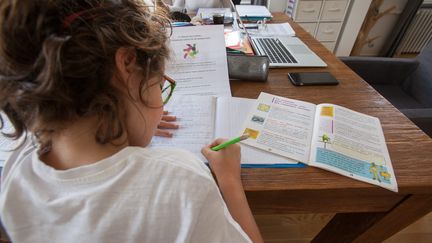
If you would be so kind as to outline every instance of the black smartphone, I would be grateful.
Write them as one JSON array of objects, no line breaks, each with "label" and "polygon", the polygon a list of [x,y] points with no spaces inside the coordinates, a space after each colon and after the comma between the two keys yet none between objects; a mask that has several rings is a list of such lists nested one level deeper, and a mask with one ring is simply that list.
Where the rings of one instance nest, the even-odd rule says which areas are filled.
[{"label": "black smartphone", "polygon": [[294,85],[298,86],[319,85],[337,85],[339,82],[333,75],[328,72],[294,72],[292,73],[288,73],[288,78]]}]

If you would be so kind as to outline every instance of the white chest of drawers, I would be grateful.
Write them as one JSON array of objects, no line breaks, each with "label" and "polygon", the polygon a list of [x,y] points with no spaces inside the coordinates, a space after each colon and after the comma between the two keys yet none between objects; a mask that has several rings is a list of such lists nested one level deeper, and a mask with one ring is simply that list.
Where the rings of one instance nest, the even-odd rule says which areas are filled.
[{"label": "white chest of drawers", "polygon": [[287,14],[294,19],[293,20],[299,24],[308,32],[324,45],[332,52],[335,50],[348,8],[352,0],[288,0],[287,9]]}]

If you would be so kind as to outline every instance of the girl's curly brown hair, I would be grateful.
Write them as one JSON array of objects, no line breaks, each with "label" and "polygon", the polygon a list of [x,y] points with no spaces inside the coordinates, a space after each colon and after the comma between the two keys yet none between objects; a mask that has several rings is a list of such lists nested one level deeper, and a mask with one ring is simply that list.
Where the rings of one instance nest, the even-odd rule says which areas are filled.
[{"label": "girl's curly brown hair", "polygon": [[[1,0],[0,5],[0,107],[11,121],[16,132],[10,136],[16,139],[30,130],[43,143],[49,144],[50,134],[61,130],[63,125],[83,117],[97,116],[99,120],[96,136],[98,142],[104,144],[120,137],[124,132],[122,112],[123,108],[118,98],[118,93],[111,81],[115,68],[115,53],[120,47],[135,48],[137,61],[142,68],[144,78],[140,85],[141,91],[145,86],[145,81],[163,72],[165,61],[169,53],[166,45],[168,20],[164,12],[152,11],[140,0]],[[3,128],[3,119],[0,115],[0,128]]]}]

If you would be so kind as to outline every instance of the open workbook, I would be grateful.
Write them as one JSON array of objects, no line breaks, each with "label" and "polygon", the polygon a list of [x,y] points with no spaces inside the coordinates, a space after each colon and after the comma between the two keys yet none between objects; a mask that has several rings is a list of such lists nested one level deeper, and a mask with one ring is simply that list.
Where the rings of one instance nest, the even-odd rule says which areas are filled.
[{"label": "open workbook", "polygon": [[[153,137],[150,147],[169,147],[182,148],[190,151],[199,157],[204,161],[206,161],[200,152],[202,147],[210,143],[217,137],[233,138],[238,135],[242,124],[256,100],[242,98],[187,95],[174,95],[165,109],[171,111],[170,115],[176,115],[180,128],[174,132],[173,138]],[[242,167],[305,167],[304,165],[288,158],[270,153],[247,145],[242,145]],[[6,159],[22,140],[17,141],[7,138],[0,133],[0,173]],[[13,131],[12,125],[4,114],[4,132],[9,133]]]},{"label": "open workbook", "polygon": [[[198,96],[190,95],[186,96],[182,95],[174,95],[168,104],[164,109],[170,111],[170,115],[177,115],[177,123],[181,126],[174,133],[172,138],[157,137],[153,137],[150,147],[172,147],[185,149],[193,153],[204,161],[206,160],[201,153],[201,148],[212,142],[216,138],[220,137],[227,138],[233,138],[239,135],[243,123],[250,110],[255,103],[255,100],[242,98],[230,97]],[[286,157],[267,152],[247,145],[241,145],[242,160],[242,167],[304,167],[304,165]]]},{"label": "open workbook", "polygon": [[242,131],[250,135],[249,139],[242,141],[242,143],[314,166],[356,179],[383,187],[398,192],[397,184],[380,122],[378,118],[367,115],[333,104],[315,104],[277,96],[266,93],[261,93],[245,122]]}]

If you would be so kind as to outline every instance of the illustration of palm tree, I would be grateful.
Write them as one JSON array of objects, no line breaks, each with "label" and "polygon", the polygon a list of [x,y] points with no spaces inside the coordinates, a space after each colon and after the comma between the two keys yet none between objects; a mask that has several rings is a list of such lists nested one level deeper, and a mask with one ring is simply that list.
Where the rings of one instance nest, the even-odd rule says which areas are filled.
[{"label": "illustration of palm tree", "polygon": [[330,138],[327,134],[323,134],[321,137],[321,141],[319,141],[324,143],[324,149],[326,149],[326,145],[327,143],[331,143],[331,139]]}]

